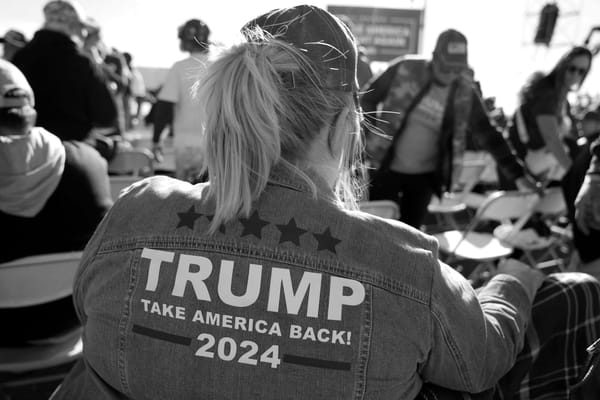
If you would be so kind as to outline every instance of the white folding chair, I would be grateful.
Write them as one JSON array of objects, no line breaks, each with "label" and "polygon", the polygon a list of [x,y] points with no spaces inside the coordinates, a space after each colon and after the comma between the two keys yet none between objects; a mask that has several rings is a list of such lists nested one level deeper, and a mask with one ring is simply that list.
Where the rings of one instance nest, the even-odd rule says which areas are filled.
[{"label": "white folding chair", "polygon": [[[539,199],[538,194],[513,191],[505,192],[500,191],[490,194],[476,212],[474,217],[464,230],[450,230],[434,234],[438,241],[442,252],[447,254],[446,262],[451,263],[457,260],[469,260],[477,262],[478,266],[469,277],[476,276],[483,268],[491,266],[493,262],[509,256],[515,249],[514,244],[510,242],[511,238],[521,230],[523,226],[532,214]],[[482,222],[488,220],[496,221],[502,224],[510,224],[511,230],[501,239],[492,232],[479,232],[475,230]]]},{"label": "white folding chair", "polygon": [[113,175],[123,175],[144,176],[148,176],[154,174],[154,158],[151,151],[145,148],[133,148],[135,149],[120,150],[108,164],[108,172]]},{"label": "white folding chair", "polygon": [[147,148],[135,148],[133,149],[125,150],[118,152],[110,162],[108,166],[109,173],[111,174],[109,178],[112,198],[114,202],[117,200],[122,190],[146,176],[154,174],[154,159],[152,154]]},{"label": "white folding chair", "polygon": [[458,229],[458,224],[455,217],[457,213],[467,210],[468,204],[464,201],[472,191],[487,166],[486,160],[481,159],[466,160],[462,165],[457,184],[459,190],[451,192],[444,193],[441,199],[434,196],[428,206],[428,212],[436,217],[437,227],[450,227],[454,229]]},{"label": "white folding chair", "polygon": [[[72,294],[73,281],[81,258],[82,252],[67,252],[63,253],[48,254],[26,257],[9,262],[0,264],[0,308],[18,308],[43,304],[66,297]],[[13,378],[7,381],[3,379],[0,383],[0,387],[13,387],[23,385],[22,380],[17,374],[26,373],[64,365],[73,362],[79,358],[82,352],[81,329],[78,327],[59,336],[28,343],[19,347],[0,347],[0,373],[9,375]],[[43,374],[23,380],[28,384],[56,380],[56,374],[52,373],[51,377]],[[2,325],[3,330],[11,327]]]},{"label": "white folding chair", "polygon": [[0,308],[10,308],[30,306],[45,303],[65,297],[72,293],[72,285],[82,252],[63,252],[31,256],[0,264]]},{"label": "white folding chair", "polygon": [[536,213],[539,214],[539,222],[547,226],[549,233],[541,236],[535,229],[531,228],[515,233],[513,224],[507,223],[500,225],[494,230],[494,234],[500,239],[523,252],[523,258],[529,263],[541,268],[545,266],[557,267],[563,271],[569,263],[567,259],[571,253],[567,251],[565,255],[560,255],[563,251],[561,247],[570,247],[571,237],[565,233],[569,229],[559,227],[557,221],[566,215],[567,205],[560,187],[545,188],[541,194],[532,211],[532,215]]},{"label": "white folding chair", "polygon": [[394,201],[388,200],[373,200],[371,201],[363,201],[359,203],[360,210],[371,214],[379,216],[383,218],[394,219],[398,219],[400,215],[399,207]]}]

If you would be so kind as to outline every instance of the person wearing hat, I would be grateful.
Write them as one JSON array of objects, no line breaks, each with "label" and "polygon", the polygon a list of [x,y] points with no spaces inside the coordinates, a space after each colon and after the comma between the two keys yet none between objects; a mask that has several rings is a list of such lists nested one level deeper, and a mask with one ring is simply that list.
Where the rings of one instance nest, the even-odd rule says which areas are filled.
[{"label": "person wearing hat", "polygon": [[73,0],[52,0],[46,4],[43,10],[45,21],[43,27],[35,33],[31,41],[14,56],[13,62],[24,73],[31,85],[36,96],[38,116],[38,124],[52,132],[63,140],[89,141],[95,145],[94,133],[96,129],[104,132],[116,129],[117,109],[103,72],[95,64],[82,50],[83,41],[89,26],[84,12],[80,5]]},{"label": "person wearing hat", "polygon": [[401,213],[400,220],[419,229],[423,223],[429,202],[434,194],[439,197],[445,191],[451,191],[454,178],[459,174],[465,148],[467,129],[472,133],[474,142],[491,153],[500,167],[522,187],[532,189],[536,185],[525,173],[521,164],[514,156],[501,134],[490,122],[480,98],[473,84],[467,61],[467,39],[461,32],[451,29],[440,33],[431,60],[414,56],[402,57],[392,61],[387,69],[367,85],[362,98],[362,105],[367,121],[366,156],[370,161],[373,172],[369,195],[370,200],[389,199],[399,203]]},{"label": "person wearing hat", "polygon": [[155,105],[153,127],[153,152],[157,160],[162,160],[163,146],[161,137],[166,127],[170,125],[174,137],[173,141],[175,161],[175,174],[177,178],[193,182],[200,179],[201,160],[198,145],[202,122],[197,111],[197,100],[192,97],[192,86],[201,79],[209,61],[209,27],[202,21],[198,19],[189,19],[178,30],[180,50],[189,53],[188,57],[173,64],[157,97],[158,101]]},{"label": "person wearing hat", "polygon": [[[163,176],[150,177],[129,187],[105,217],[86,249],[74,285],[75,304],[83,325],[84,355],[62,383],[52,400],[85,399],[415,399],[425,383],[476,393],[492,387],[513,364],[523,344],[535,292],[544,281],[543,274],[513,259],[500,265],[498,274],[477,293],[462,276],[438,260],[435,240],[399,222],[387,220],[356,210],[355,176],[361,145],[356,42],[345,24],[324,9],[306,5],[274,10],[248,22],[243,29],[245,41],[228,49],[209,66],[199,86],[197,111],[205,123],[202,139],[203,161],[210,181],[194,184]],[[577,328],[599,329],[600,283],[583,274],[571,274],[572,288],[588,289],[594,314],[578,313]],[[589,342],[569,340],[568,345],[584,354]]]},{"label": "person wearing hat", "polygon": [[[98,224],[112,204],[106,162],[93,148],[84,143],[63,141],[44,128],[37,126],[33,92],[24,75],[8,61],[0,59],[0,263],[37,254],[82,250]],[[0,319],[4,325],[0,332],[0,346],[23,344],[27,341],[52,336],[78,323],[72,304],[72,297],[68,296],[44,305],[17,309],[0,309]]]},{"label": "person wearing hat", "polygon": [[18,51],[27,44],[27,40],[25,36],[22,32],[12,29],[7,31],[4,37],[0,38],[0,41],[3,45],[3,49],[2,58],[8,61],[11,61],[17,51]]}]

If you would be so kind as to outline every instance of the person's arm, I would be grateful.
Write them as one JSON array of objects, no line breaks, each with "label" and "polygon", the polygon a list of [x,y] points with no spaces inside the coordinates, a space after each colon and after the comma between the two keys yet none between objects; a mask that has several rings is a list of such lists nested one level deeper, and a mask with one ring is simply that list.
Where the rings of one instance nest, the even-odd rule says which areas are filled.
[{"label": "person's arm", "polygon": [[476,292],[464,277],[442,262],[433,279],[431,306],[432,319],[431,338],[431,350],[428,358],[421,371],[424,380],[440,386],[455,390],[477,393],[490,388],[513,366],[517,355],[522,348],[534,296],[544,278],[543,274],[515,260],[509,260],[499,266],[498,274],[486,285]]},{"label": "person's arm", "polygon": [[559,134],[559,125],[556,116],[543,114],[536,116],[536,122],[543,140],[547,148],[554,156],[561,165],[567,170],[571,167],[572,161],[563,144]]},{"label": "person's arm", "polygon": [[507,178],[515,182],[520,189],[525,190],[536,190],[536,181],[527,174],[522,162],[514,154],[507,141],[497,127],[492,124],[486,111],[482,99],[474,89],[473,94],[472,108],[470,116],[469,127],[473,140],[477,147],[484,149],[490,153]]},{"label": "person's arm", "polygon": [[600,138],[597,138],[591,145],[592,159],[588,171],[575,201],[575,209],[576,207],[575,217],[576,223],[583,233],[589,234],[590,229],[600,230]]}]

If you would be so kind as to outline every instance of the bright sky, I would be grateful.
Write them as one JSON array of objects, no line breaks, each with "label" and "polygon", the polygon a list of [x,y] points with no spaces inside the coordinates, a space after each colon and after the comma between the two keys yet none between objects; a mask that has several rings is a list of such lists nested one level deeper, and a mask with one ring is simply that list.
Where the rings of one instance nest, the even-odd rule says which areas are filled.
[{"label": "bright sky", "polygon": [[[330,5],[343,5],[394,8],[422,8],[425,4],[425,20],[420,52],[427,55],[431,54],[438,34],[449,27],[463,31],[469,41],[469,60],[481,85],[485,96],[496,96],[498,105],[503,106],[508,113],[512,112],[518,90],[529,74],[536,70],[549,70],[570,44],[581,44],[592,26],[600,26],[600,0],[563,0],[558,2],[561,12],[550,49],[532,45],[539,12],[547,0],[332,0],[326,1],[314,0],[310,3],[323,7]],[[102,28],[104,40],[111,46],[132,53],[137,66],[168,67],[175,61],[185,56],[178,50],[177,27],[190,18],[200,18],[208,24],[212,32],[211,40],[228,44],[235,38],[240,27],[248,20],[274,8],[299,4],[299,0],[212,0],[79,0],[89,15],[97,20]],[[30,38],[43,22],[42,9],[47,0],[1,0],[4,5],[0,18],[0,34],[11,28],[21,29]],[[594,67],[583,89],[593,95],[600,93],[600,67]],[[596,37],[600,43],[600,33]]]}]

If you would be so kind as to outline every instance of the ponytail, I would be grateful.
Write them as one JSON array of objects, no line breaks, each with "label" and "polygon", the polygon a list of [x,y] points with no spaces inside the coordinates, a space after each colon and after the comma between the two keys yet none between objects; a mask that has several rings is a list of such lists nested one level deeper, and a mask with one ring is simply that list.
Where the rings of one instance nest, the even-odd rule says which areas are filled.
[{"label": "ponytail", "polygon": [[214,198],[216,205],[215,213],[209,228],[209,233],[214,233],[220,225],[238,216],[249,216],[253,201],[257,199],[266,187],[272,168],[279,163],[297,172],[310,186],[316,196],[316,187],[310,178],[295,165],[308,153],[310,145],[322,126],[348,105],[349,94],[320,89],[317,73],[299,51],[289,44],[270,38],[265,38],[263,31],[256,31],[257,40],[240,44],[231,48],[210,65],[203,79],[196,88],[198,98],[203,100],[203,120],[205,124],[203,139],[203,170],[208,173],[210,183],[208,195]]}]

